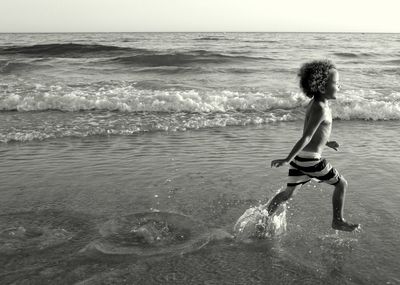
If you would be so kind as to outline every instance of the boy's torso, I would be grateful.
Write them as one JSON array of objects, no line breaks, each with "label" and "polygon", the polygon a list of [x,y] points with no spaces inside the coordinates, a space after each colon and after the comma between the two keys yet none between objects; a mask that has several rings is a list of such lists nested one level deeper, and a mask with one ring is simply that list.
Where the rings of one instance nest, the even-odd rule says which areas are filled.
[{"label": "boy's torso", "polygon": [[[315,132],[311,140],[303,149],[304,151],[313,152],[321,154],[325,145],[328,141],[331,133],[332,123],[332,115],[329,107],[326,103],[323,108],[323,119],[321,123]],[[320,104],[312,100],[307,109],[305,118],[305,122],[304,126],[306,126],[311,113],[315,104]]]}]

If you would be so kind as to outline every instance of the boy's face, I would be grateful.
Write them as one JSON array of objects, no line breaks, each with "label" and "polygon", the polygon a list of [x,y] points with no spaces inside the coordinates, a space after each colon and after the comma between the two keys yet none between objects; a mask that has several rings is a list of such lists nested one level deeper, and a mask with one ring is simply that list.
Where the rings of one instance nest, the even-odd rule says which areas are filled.
[{"label": "boy's face", "polygon": [[337,70],[336,69],[332,69],[329,71],[329,75],[327,85],[325,91],[325,92],[323,95],[325,99],[336,99],[336,94],[340,89],[339,78],[339,74]]}]

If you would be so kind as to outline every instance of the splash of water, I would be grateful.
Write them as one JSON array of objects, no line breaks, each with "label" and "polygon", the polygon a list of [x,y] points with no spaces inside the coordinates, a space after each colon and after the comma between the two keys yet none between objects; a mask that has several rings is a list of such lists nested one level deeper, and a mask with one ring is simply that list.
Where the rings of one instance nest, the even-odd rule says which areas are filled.
[{"label": "splash of water", "polygon": [[254,239],[262,239],[280,235],[286,232],[286,206],[284,205],[274,214],[269,217],[267,209],[268,202],[267,204],[258,206],[252,207],[246,210],[242,216],[238,219],[234,227],[234,230],[236,238],[241,241],[246,241]]}]

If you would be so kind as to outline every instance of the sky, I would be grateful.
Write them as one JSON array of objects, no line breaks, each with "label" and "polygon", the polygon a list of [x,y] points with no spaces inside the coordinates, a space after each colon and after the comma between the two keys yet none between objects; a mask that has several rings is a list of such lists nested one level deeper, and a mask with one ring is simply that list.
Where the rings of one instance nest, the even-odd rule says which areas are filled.
[{"label": "sky", "polygon": [[0,0],[0,32],[153,32],[377,32],[400,33],[399,0],[287,0],[136,0]]}]

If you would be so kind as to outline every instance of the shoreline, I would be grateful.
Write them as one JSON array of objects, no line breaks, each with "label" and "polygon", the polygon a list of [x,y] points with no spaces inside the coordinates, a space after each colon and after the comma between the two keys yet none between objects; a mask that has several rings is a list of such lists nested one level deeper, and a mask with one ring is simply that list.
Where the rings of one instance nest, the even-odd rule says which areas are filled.
[{"label": "shoreline", "polygon": [[[102,134],[82,136],[73,136],[53,137],[42,139],[33,139],[20,141],[18,140],[13,140],[6,142],[0,142],[0,146],[6,147],[16,145],[43,144],[61,141],[69,141],[70,143],[81,141],[111,140],[121,138],[133,139],[141,136],[154,135],[173,135],[173,136],[187,133],[206,132],[213,133],[234,131],[245,129],[254,130],[252,129],[258,130],[279,129],[279,127],[287,125],[291,128],[294,126],[298,126],[301,130],[303,121],[299,120],[294,121],[290,121],[276,122],[264,124],[235,125],[229,126],[205,127],[182,130],[175,130],[171,131],[167,130],[139,131],[128,135],[118,134]],[[395,128],[400,126],[400,121],[396,120],[350,120],[334,119],[333,122],[334,127],[332,131],[335,131],[335,125],[342,127],[343,125],[358,126],[367,131],[369,129],[364,127],[366,126],[388,128]],[[292,138],[295,140],[296,136]]]}]

